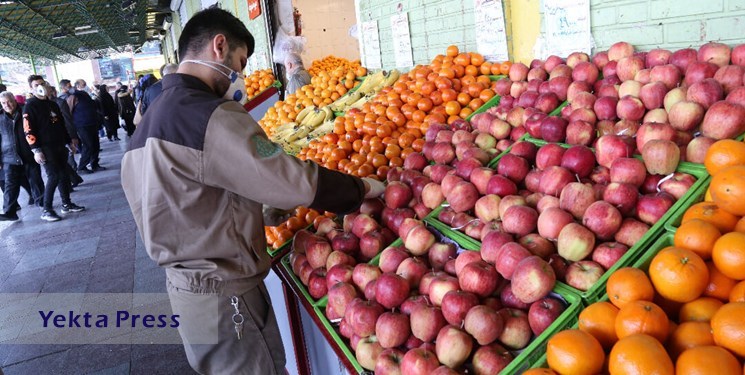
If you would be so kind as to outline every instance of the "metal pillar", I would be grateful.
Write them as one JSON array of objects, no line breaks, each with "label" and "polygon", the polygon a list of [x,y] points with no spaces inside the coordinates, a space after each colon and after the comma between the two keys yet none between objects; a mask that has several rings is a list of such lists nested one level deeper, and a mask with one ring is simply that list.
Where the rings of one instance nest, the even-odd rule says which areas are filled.
[{"label": "metal pillar", "polygon": [[29,54],[29,57],[33,72],[34,76],[35,75],[37,74],[37,69],[35,63],[35,59],[34,61],[33,55]]},{"label": "metal pillar", "polygon": [[54,81],[51,85],[56,86],[59,81],[59,78],[56,66],[56,61],[53,60],[52,63],[54,79]]}]

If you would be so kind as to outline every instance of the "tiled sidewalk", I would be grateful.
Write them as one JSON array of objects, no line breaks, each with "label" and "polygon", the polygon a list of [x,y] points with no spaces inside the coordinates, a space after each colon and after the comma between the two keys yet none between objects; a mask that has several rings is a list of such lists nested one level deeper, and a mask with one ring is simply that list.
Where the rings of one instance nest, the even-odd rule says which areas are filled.
[{"label": "tiled sidewalk", "polygon": [[[21,220],[11,223],[0,221],[0,293],[165,293],[165,274],[145,253],[120,184],[120,161],[126,147],[124,135],[119,143],[102,139],[101,163],[107,170],[83,176],[85,180],[72,195],[73,202],[87,207],[83,213],[63,215],[63,220],[55,223],[41,222],[39,208],[26,206],[27,196],[23,191],[19,200],[23,208],[19,213]],[[188,374],[193,373],[187,362],[181,345],[0,345],[0,367],[5,374]],[[0,338],[9,325],[0,315]],[[59,210],[60,201],[56,194],[55,203]]]}]

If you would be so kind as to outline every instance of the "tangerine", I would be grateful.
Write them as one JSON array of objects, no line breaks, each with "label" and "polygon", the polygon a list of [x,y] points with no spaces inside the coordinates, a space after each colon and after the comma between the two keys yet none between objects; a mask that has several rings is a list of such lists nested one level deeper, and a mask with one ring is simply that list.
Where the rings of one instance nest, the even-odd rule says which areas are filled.
[{"label": "tangerine", "polygon": [[601,345],[595,337],[588,333],[577,329],[572,329],[559,332],[550,338],[547,344],[546,351],[547,362],[550,368],[555,371],[562,374],[597,374],[602,370],[605,359],[605,354]]},{"label": "tangerine", "polygon": [[578,325],[579,329],[588,333],[595,337],[605,349],[610,349],[618,339],[615,330],[615,322],[619,309],[609,302],[597,302],[590,305],[581,312],[579,316]]},{"label": "tangerine", "polygon": [[649,267],[648,273],[656,291],[663,297],[672,301],[681,302],[689,302],[699,297],[705,290],[709,280],[709,272],[702,258],[690,250],[674,247],[667,247],[659,252],[653,259]]},{"label": "tangerine", "polygon": [[732,302],[722,306],[712,317],[711,324],[714,340],[716,344],[729,350],[742,357],[745,357],[745,302]]},{"label": "tangerine", "polygon": [[630,302],[620,308],[616,318],[615,327],[616,333],[619,339],[635,334],[640,333],[649,335],[655,338],[661,342],[665,341],[669,332],[669,319],[663,310],[658,306],[652,302],[639,300]]},{"label": "tangerine", "polygon": [[741,281],[735,285],[732,289],[729,296],[729,302],[745,302],[745,281]]},{"label": "tangerine", "polygon": [[674,236],[674,246],[687,249],[692,251],[699,255],[702,259],[707,260],[711,258],[711,252],[716,241],[721,235],[721,233],[714,224],[700,219],[692,219],[680,225]]},{"label": "tangerine", "polygon": [[681,223],[682,224],[694,219],[700,219],[708,222],[716,226],[721,233],[727,233],[733,231],[739,219],[739,217],[719,208],[716,203],[710,202],[700,202],[693,205],[684,213]]},{"label": "tangerine", "polygon": [[610,302],[617,307],[621,308],[625,305],[630,302],[639,300],[652,301],[654,297],[655,291],[650,280],[644,272],[637,268],[626,267],[617,270],[611,274],[607,282],[606,289]]},{"label": "tangerine", "polygon": [[609,373],[616,375],[661,374],[667,374],[672,375],[674,371],[673,363],[669,356],[660,342],[651,336],[644,334],[636,334],[620,339],[614,346],[609,355]]},{"label": "tangerine", "polygon": [[728,139],[724,139],[716,142],[710,146],[706,153],[704,161],[704,165],[707,171],[713,176],[717,175],[721,171],[727,167],[745,164],[745,143],[739,141]]},{"label": "tangerine", "polygon": [[732,232],[724,235],[718,239],[714,246],[712,253],[712,259],[715,266],[721,273],[730,278],[737,280],[745,280],[745,233],[736,232]]},{"label": "tangerine", "polygon": [[743,373],[739,362],[736,357],[726,350],[720,347],[711,345],[705,346],[698,346],[684,351],[678,358],[676,362],[676,374],[696,375],[715,374],[722,375],[739,375]]},{"label": "tangerine", "polygon": [[689,321],[680,324],[671,335],[667,344],[668,350],[672,358],[678,358],[678,356],[686,350],[695,347],[709,345],[714,345],[714,341],[709,322],[699,321]]},{"label": "tangerine", "polygon": [[[726,211],[732,214],[739,216],[745,215],[745,165],[729,166],[712,177],[710,188],[713,202]],[[744,147],[745,143],[737,142]]]},{"label": "tangerine", "polygon": [[687,303],[680,307],[678,320],[679,322],[696,321],[710,321],[712,316],[725,304],[716,298],[708,297],[702,297]]},{"label": "tangerine", "polygon": [[709,273],[709,282],[703,295],[716,298],[724,301],[728,300],[732,289],[735,285],[736,281],[721,273],[712,262],[706,262]]}]

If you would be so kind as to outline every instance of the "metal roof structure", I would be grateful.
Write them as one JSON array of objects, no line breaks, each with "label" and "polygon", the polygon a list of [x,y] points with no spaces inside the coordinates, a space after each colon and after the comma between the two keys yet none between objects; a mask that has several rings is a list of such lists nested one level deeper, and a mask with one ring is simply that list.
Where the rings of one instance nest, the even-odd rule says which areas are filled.
[{"label": "metal roof structure", "polygon": [[0,55],[18,60],[34,59],[43,62],[68,62],[106,56],[111,53],[122,52],[137,48],[146,41],[156,39],[162,27],[164,17],[170,16],[169,1],[164,0],[0,0]]}]

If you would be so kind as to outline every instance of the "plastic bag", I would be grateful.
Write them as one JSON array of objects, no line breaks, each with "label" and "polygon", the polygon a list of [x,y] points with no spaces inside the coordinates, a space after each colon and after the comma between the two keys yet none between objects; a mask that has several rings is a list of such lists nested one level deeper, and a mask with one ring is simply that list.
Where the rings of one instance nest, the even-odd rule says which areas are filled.
[{"label": "plastic bag", "polygon": [[282,28],[279,28],[276,33],[275,41],[273,49],[273,62],[283,65],[288,54],[295,54],[300,55],[304,53],[306,42],[306,38],[302,37],[287,35]]}]

